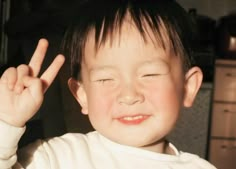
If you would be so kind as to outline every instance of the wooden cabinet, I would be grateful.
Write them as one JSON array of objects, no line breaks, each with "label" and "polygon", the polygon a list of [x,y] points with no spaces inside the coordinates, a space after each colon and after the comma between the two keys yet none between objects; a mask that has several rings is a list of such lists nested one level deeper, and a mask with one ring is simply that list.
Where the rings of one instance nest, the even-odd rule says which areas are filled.
[{"label": "wooden cabinet", "polygon": [[211,141],[210,158],[210,162],[214,164],[218,169],[235,169],[236,167],[236,144],[235,140],[225,139],[212,139]]},{"label": "wooden cabinet", "polygon": [[[235,102],[236,104],[236,61],[232,62],[232,61],[228,63],[229,65],[220,64],[221,62],[221,60],[217,60],[216,63],[215,71],[214,90],[214,101],[231,102]],[[221,63],[227,63],[225,60]],[[235,65],[232,64],[234,63]]]},{"label": "wooden cabinet", "polygon": [[[218,103],[214,103],[212,109],[214,114],[212,116],[212,123],[211,136],[214,137],[232,138],[236,138],[236,104]],[[236,90],[235,91],[236,93]]]},{"label": "wooden cabinet", "polygon": [[215,66],[215,70],[213,90],[213,99],[211,121],[211,125],[209,155],[209,161],[215,165],[219,169],[236,169],[236,60],[216,60]]}]

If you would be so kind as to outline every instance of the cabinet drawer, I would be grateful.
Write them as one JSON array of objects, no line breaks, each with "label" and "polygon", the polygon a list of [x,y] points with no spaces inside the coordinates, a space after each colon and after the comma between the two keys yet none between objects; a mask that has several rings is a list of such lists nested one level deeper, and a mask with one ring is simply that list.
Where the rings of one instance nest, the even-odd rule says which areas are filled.
[{"label": "cabinet drawer", "polygon": [[219,169],[236,169],[236,140],[232,141],[233,140],[220,140],[212,139],[210,143],[210,150],[209,157],[209,161]]},{"label": "cabinet drawer", "polygon": [[228,104],[214,103],[213,106],[212,121],[211,132],[211,136],[226,137],[232,137],[236,138],[236,104]]},{"label": "cabinet drawer", "polygon": [[236,102],[236,67],[230,67],[216,66],[215,72],[215,76],[214,93],[214,100],[219,101],[227,101]]}]

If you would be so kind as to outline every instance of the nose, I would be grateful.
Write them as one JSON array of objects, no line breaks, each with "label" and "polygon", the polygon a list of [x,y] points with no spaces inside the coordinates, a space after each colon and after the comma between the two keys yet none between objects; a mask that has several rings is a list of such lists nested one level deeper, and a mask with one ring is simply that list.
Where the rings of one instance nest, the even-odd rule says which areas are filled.
[{"label": "nose", "polygon": [[139,86],[134,84],[134,82],[130,82],[130,83],[127,84],[127,83],[122,86],[118,96],[118,100],[119,104],[130,105],[137,104],[135,103],[140,103],[144,101],[144,97],[141,91]]}]

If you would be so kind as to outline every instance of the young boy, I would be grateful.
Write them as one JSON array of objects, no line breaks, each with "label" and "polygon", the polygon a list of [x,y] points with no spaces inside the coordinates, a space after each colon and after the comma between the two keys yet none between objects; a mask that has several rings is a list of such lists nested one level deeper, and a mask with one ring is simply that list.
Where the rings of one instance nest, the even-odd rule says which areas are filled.
[{"label": "young boy", "polygon": [[173,0],[106,0],[96,1],[88,0],[81,5],[77,16],[65,36],[65,54],[71,57],[72,78],[68,82],[70,90],[82,107],[82,113],[88,115],[92,125],[96,131],[85,134],[70,134],[46,140],[40,140],[19,151],[16,157],[17,143],[25,129],[25,124],[36,112],[43,100],[43,94],[50,85],[63,63],[65,58],[59,54],[49,68],[38,78],[41,64],[47,48],[47,40],[41,39],[29,65],[21,65],[16,68],[10,68],[3,73],[0,82],[0,169],[12,168],[47,169],[80,169],[158,169],[215,169],[212,165],[195,155],[178,151],[174,146],[165,139],[168,134],[173,128],[177,120],[182,106],[191,107],[202,80],[202,71],[197,67],[192,67],[190,63],[191,45],[191,28],[189,24],[187,15],[181,7]]}]

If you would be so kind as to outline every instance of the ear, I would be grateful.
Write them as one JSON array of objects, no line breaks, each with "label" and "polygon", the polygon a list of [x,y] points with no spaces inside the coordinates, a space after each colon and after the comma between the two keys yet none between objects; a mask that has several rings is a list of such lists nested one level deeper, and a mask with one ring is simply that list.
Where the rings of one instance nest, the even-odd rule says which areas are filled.
[{"label": "ear", "polygon": [[76,80],[72,78],[71,77],[68,81],[68,85],[71,92],[75,98],[79,103],[81,106],[82,110],[81,110],[83,114],[88,114],[87,98],[87,96],[83,86],[82,83],[81,83]]},{"label": "ear", "polygon": [[193,103],[199,89],[202,83],[203,75],[203,74],[200,68],[198,67],[193,67],[186,73],[185,78],[185,92],[184,99],[183,103],[184,107],[191,107]]}]

